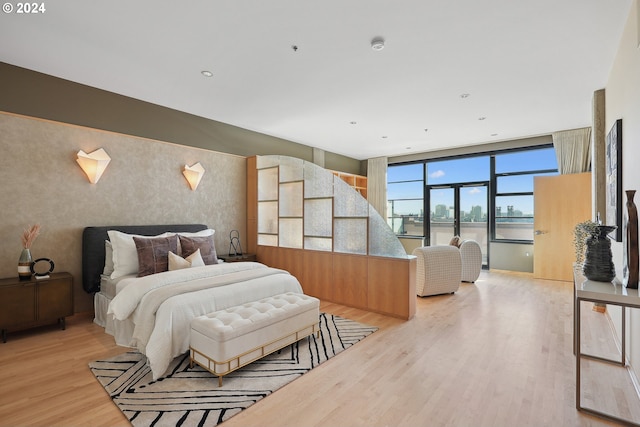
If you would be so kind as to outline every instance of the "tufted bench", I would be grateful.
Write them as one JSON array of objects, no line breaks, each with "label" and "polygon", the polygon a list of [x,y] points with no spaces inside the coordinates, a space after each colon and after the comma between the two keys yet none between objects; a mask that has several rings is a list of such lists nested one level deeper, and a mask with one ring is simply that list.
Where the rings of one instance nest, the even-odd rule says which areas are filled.
[{"label": "tufted bench", "polygon": [[190,342],[190,365],[198,364],[218,377],[219,386],[222,386],[222,377],[227,374],[258,359],[314,333],[319,332],[319,299],[307,295],[294,293],[286,293],[207,314],[197,317],[191,321]]}]

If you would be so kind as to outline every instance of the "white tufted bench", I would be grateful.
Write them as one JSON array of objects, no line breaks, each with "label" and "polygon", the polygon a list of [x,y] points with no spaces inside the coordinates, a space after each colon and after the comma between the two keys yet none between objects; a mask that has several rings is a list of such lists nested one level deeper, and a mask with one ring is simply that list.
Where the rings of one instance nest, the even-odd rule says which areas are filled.
[{"label": "white tufted bench", "polygon": [[191,320],[190,343],[190,364],[196,363],[209,371],[218,377],[219,386],[222,386],[222,377],[227,374],[258,359],[314,333],[319,332],[319,299],[307,295],[294,293],[286,293],[207,314]]}]

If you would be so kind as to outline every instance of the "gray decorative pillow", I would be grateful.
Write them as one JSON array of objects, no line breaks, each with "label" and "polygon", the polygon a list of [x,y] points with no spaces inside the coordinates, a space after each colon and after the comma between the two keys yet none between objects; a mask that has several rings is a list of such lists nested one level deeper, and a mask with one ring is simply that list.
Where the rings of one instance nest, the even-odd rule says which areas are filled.
[{"label": "gray decorative pillow", "polygon": [[168,252],[177,252],[177,239],[175,235],[170,237],[148,238],[133,237],[137,251],[139,268],[137,277],[141,277],[162,272],[168,271],[169,267]]},{"label": "gray decorative pillow", "polygon": [[182,252],[181,257],[186,258],[192,254],[197,250],[200,249],[200,253],[205,265],[219,264],[218,263],[217,255],[213,239],[213,236],[199,237],[189,237],[178,235],[180,242]]}]

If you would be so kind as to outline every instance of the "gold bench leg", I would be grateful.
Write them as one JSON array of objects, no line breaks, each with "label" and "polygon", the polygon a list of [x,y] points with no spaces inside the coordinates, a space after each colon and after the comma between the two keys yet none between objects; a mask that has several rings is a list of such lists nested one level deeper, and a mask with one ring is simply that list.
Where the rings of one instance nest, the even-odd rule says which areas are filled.
[{"label": "gold bench leg", "polygon": [[218,380],[219,386],[220,387],[222,386],[222,382],[223,378],[222,376],[218,376]]}]

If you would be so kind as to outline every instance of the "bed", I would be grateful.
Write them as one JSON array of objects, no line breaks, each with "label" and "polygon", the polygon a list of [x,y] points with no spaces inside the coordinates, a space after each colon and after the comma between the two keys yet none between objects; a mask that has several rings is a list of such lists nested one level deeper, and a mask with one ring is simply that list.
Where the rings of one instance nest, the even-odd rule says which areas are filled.
[{"label": "bed", "polygon": [[105,332],[113,336],[118,345],[134,348],[146,356],[155,380],[164,374],[172,359],[188,351],[190,323],[197,316],[288,292],[303,293],[299,281],[286,271],[272,268],[256,262],[222,263],[217,258],[213,241],[214,231],[203,224],[176,224],[170,225],[86,227],[83,233],[83,288],[94,295],[95,323],[105,328]]}]

